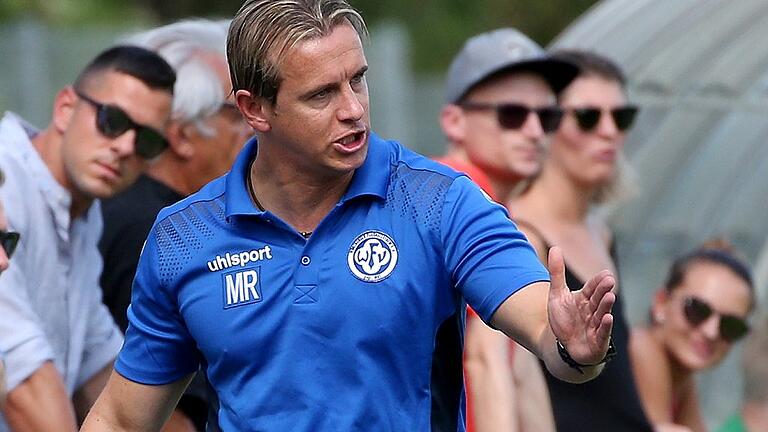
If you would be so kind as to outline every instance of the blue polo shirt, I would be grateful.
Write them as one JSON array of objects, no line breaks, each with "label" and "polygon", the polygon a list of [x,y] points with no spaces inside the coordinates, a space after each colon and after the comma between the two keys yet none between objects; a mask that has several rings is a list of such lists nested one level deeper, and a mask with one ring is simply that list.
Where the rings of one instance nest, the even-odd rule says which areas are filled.
[{"label": "blue polo shirt", "polygon": [[115,369],[129,380],[152,385],[171,383],[203,367],[215,393],[208,430],[241,431],[464,431],[462,359],[464,317],[467,301],[486,322],[509,295],[534,282],[548,280],[548,275],[525,238],[510,221],[504,208],[492,202],[465,176],[414,153],[398,144],[372,135],[365,163],[357,170],[345,195],[307,240],[271,212],[258,210],[249,198],[247,184],[250,163],[256,155],[256,143],[252,140],[238,157],[230,173],[214,181],[195,194],[161,212],[145,244],[134,284],[125,343]]}]

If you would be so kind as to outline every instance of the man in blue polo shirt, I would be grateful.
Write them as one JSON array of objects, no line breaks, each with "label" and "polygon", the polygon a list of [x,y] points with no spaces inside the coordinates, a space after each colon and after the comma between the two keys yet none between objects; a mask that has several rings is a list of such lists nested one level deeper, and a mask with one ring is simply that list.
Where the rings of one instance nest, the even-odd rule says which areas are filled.
[{"label": "man in blue polo shirt", "polygon": [[496,326],[541,357],[557,376],[577,383],[598,374],[609,347],[613,278],[605,271],[590,280],[580,291],[570,292],[563,281],[562,256],[556,251],[551,254],[552,289],[536,255],[501,207],[491,202],[468,178],[374,135],[369,127],[366,63],[361,40],[366,30],[361,16],[342,0],[247,1],[234,18],[228,38],[228,55],[237,104],[258,137],[242,151],[229,174],[160,213],[144,248],[134,284],[125,344],[108,384],[85,423],[84,430],[158,430],[192,374],[201,364],[218,398],[209,419],[208,430],[311,431],[464,431],[461,358],[464,313],[467,301],[485,322]]}]

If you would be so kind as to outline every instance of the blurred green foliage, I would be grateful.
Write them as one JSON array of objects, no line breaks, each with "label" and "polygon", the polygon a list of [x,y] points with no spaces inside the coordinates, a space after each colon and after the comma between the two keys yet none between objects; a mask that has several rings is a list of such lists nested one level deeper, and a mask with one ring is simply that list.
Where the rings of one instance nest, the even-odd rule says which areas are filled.
[{"label": "blurred green foliage", "polygon": [[[516,27],[544,46],[598,0],[350,0],[353,5],[361,11],[371,27],[382,21],[397,21],[405,24],[412,42],[412,61],[416,70],[421,72],[442,71],[468,36],[498,27],[509,26]],[[243,1],[239,0],[92,0],[0,0],[0,22],[31,16],[53,25],[105,24],[133,22],[143,22],[148,25],[169,22],[182,17],[197,16],[232,17]]]}]

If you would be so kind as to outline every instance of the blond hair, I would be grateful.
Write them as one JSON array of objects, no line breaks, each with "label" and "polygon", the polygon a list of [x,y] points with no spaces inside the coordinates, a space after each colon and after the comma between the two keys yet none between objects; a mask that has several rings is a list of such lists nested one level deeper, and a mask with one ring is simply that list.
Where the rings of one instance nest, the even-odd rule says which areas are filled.
[{"label": "blond hair", "polygon": [[262,97],[274,104],[281,80],[279,67],[290,49],[301,42],[329,35],[336,26],[346,22],[353,26],[362,39],[366,37],[367,32],[363,17],[343,0],[247,0],[232,20],[227,40],[227,53],[233,90],[247,90],[254,96]]}]

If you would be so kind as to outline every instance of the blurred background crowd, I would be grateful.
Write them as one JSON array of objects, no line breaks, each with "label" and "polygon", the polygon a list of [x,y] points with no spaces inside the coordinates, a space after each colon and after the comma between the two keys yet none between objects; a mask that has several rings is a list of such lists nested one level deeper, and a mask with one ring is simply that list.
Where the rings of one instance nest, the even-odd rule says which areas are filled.
[{"label": "blurred background crowd", "polygon": [[[500,27],[515,27],[541,45],[553,50],[587,50],[615,61],[626,77],[622,96],[640,109],[623,144],[631,186],[620,199],[602,201],[589,210],[606,221],[613,234],[614,262],[618,271],[625,315],[631,327],[661,322],[653,314],[663,309],[666,298],[657,293],[667,285],[671,262],[713,238],[726,239],[735,256],[749,265],[756,307],[749,322],[764,323],[762,308],[768,287],[768,232],[763,225],[768,203],[768,46],[762,43],[768,28],[768,3],[762,0],[602,0],[439,0],[415,2],[402,0],[359,0],[351,2],[369,22],[371,39],[366,51],[370,65],[369,80],[373,129],[383,137],[397,139],[418,152],[435,157],[447,153],[447,140],[438,120],[444,100],[445,81],[450,62],[470,36]],[[188,17],[229,18],[243,3],[239,0],[204,1],[200,0],[131,1],[105,0],[5,0],[0,3],[0,109],[13,111],[40,128],[50,121],[52,100],[60,87],[69,84],[87,62],[106,47],[130,34]],[[705,423],[710,429],[719,426],[741,406],[745,387],[740,345],[736,345],[721,363],[696,375],[699,402]],[[686,298],[686,314],[698,312],[701,320],[708,318],[695,299]],[[752,348],[749,364],[762,357],[758,348]],[[557,191],[530,191],[556,199]],[[520,215],[537,214],[523,206]],[[747,388],[747,396],[760,391]],[[757,380],[767,378],[756,371]]]}]

